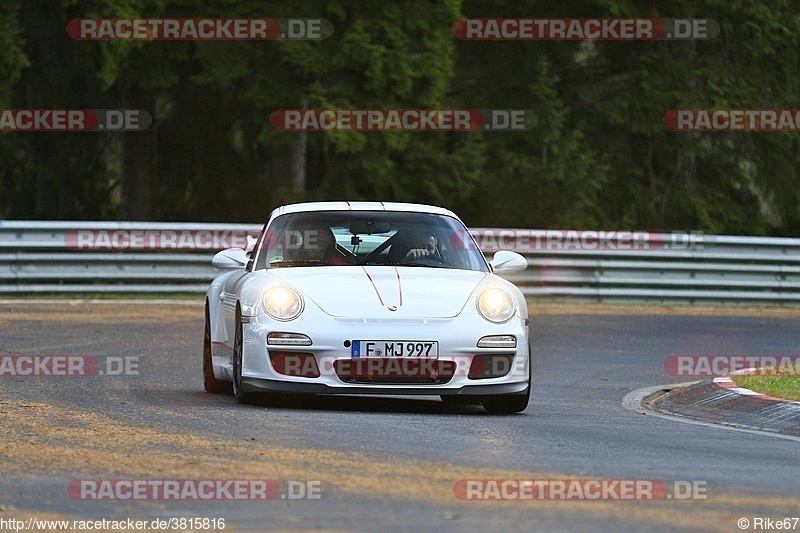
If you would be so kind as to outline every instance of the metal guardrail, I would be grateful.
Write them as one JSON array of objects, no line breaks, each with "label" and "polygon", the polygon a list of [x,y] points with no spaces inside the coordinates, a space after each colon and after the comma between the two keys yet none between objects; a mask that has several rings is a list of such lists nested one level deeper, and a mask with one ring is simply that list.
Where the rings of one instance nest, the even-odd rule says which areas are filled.
[{"label": "metal guardrail", "polygon": [[[640,247],[597,245],[598,240],[580,241],[581,233],[571,242],[566,231],[491,229],[470,229],[487,256],[500,249],[510,249],[525,254],[529,267],[526,272],[508,277],[528,296],[540,299],[586,301],[721,304],[800,304],[800,239],[697,235],[675,241],[675,235],[639,234],[650,240]],[[201,293],[219,272],[209,263],[217,249],[245,245],[247,235],[258,235],[261,225],[178,223],[9,221],[0,221],[0,295],[44,293]]]}]

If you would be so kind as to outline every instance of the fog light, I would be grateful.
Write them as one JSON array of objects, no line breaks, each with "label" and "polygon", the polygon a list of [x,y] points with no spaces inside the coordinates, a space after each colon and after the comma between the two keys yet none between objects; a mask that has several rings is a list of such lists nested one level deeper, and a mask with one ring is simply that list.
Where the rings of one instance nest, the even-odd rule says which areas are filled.
[{"label": "fog light", "polygon": [[273,332],[268,335],[267,341],[269,345],[283,345],[306,346],[312,345],[312,341],[307,335],[294,333],[278,332]]},{"label": "fog light", "polygon": [[490,336],[484,336],[478,341],[477,346],[483,348],[516,348],[517,345],[515,336],[511,335],[492,335]]}]

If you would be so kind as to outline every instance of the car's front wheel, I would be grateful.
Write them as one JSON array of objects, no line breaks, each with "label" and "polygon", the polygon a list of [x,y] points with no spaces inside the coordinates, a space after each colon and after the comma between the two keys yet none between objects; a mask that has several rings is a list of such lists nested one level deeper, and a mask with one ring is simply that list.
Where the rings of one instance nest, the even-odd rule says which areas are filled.
[{"label": "car's front wheel", "polygon": [[234,396],[237,402],[243,404],[252,403],[255,398],[254,394],[249,392],[245,392],[242,387],[243,340],[242,326],[239,312],[237,310],[235,326],[234,351],[233,358],[233,390]]},{"label": "car's front wheel", "polygon": [[208,303],[205,304],[205,322],[203,348],[203,368],[204,388],[207,393],[218,394],[230,393],[231,388],[230,383],[217,379],[214,375],[212,363],[211,331],[210,324],[210,316]]},{"label": "car's front wheel", "polygon": [[521,412],[525,410],[529,402],[530,394],[530,384],[525,394],[502,395],[498,395],[487,397],[483,402],[484,407],[489,413],[504,414],[509,414]]}]

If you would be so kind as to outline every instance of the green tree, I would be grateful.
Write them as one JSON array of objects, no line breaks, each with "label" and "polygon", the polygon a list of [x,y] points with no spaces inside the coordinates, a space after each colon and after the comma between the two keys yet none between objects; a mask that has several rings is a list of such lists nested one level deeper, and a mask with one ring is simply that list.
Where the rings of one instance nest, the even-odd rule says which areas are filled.
[{"label": "green tree", "polygon": [[[5,132],[0,134],[0,215],[11,218],[58,219],[87,219],[106,218],[115,215],[108,200],[114,177],[113,168],[114,138],[90,133]],[[0,92],[6,105],[16,108],[101,108],[110,105],[110,99],[98,82],[95,75],[98,55],[79,50],[78,43],[70,40],[64,31],[65,21],[80,15],[78,11],[67,3],[23,2],[17,0],[6,3],[0,16],[0,40],[4,45],[0,57],[0,68],[10,77],[0,80]]]}]

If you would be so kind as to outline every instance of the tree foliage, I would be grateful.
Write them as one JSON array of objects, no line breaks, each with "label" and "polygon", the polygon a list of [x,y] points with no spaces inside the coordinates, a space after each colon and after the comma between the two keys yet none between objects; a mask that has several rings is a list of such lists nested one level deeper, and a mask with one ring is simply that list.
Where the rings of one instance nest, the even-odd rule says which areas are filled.
[{"label": "tree foliage", "polygon": [[[261,221],[276,204],[301,200],[354,199],[419,202],[449,206],[474,225],[533,227],[700,229],[716,233],[800,235],[799,140],[797,133],[688,133],[667,131],[661,119],[670,108],[796,108],[800,91],[800,4],[789,0],[774,0],[768,5],[748,0],[668,0],[653,3],[628,0],[464,0],[392,2],[332,0],[211,0],[202,4],[189,0],[7,0],[0,9],[0,108],[146,108],[155,118],[152,128],[139,133],[0,133],[0,218]],[[165,17],[323,17],[333,22],[334,34],[324,41],[218,42],[73,42],[63,28],[74,17]],[[711,18],[720,23],[721,35],[708,41],[594,42],[460,41],[452,34],[451,25],[461,17],[614,17]],[[316,109],[483,108],[532,110],[539,120],[528,132],[280,132],[270,126],[269,115],[277,109],[304,107]]]}]

